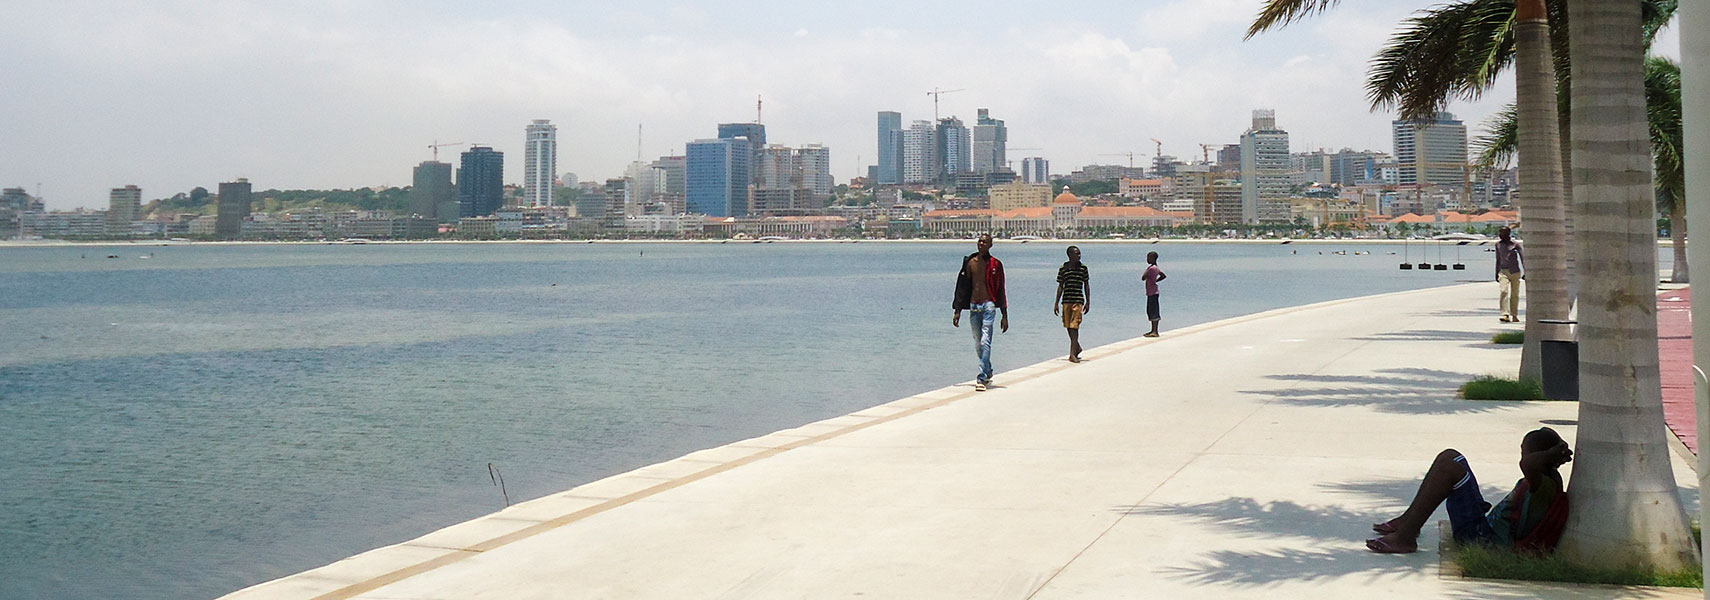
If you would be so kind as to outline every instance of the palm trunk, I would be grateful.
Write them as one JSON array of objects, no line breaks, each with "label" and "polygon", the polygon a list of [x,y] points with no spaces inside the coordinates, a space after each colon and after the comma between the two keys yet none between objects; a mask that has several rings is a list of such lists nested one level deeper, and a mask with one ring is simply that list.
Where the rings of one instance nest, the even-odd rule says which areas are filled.
[{"label": "palm trunk", "polygon": [[1517,3],[1516,56],[1517,135],[1522,224],[1525,236],[1526,316],[1520,378],[1537,380],[1542,378],[1539,342],[1546,338],[1559,339],[1566,335],[1555,326],[1539,323],[1544,319],[1566,320],[1571,307],[1568,301],[1562,165],[1559,140],[1556,82],[1549,42],[1549,28],[1543,0],[1524,0]]},{"label": "palm trunk", "polygon": [[1572,53],[1573,172],[1580,266],[1590,275],[1580,280],[1580,422],[1577,438],[1578,451],[1569,492],[1572,509],[1558,552],[1578,564],[1626,565],[1672,572],[1696,566],[1697,554],[1672,472],[1661,403],[1657,347],[1655,213],[1645,98],[1640,0],[1569,0]]},{"label": "palm trunk", "polygon": [[1688,226],[1685,210],[1685,200],[1680,198],[1676,198],[1671,202],[1670,209],[1669,231],[1673,248],[1673,267],[1670,282],[1677,284],[1685,284],[1690,283],[1688,256],[1686,249]]}]

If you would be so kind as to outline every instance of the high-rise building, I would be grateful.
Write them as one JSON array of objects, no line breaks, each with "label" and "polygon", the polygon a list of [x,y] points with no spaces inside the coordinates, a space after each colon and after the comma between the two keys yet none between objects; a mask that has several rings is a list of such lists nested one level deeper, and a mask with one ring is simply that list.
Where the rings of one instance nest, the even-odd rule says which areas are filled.
[{"label": "high-rise building", "polygon": [[937,178],[941,181],[954,181],[956,174],[971,172],[970,141],[970,132],[960,119],[955,117],[946,117],[939,120],[936,132],[936,154],[939,160]]},{"label": "high-rise building", "polygon": [[1175,177],[1177,170],[1177,166],[1183,164],[1174,155],[1160,155],[1154,156],[1152,165],[1151,172],[1154,177],[1166,178]]},{"label": "high-rise building", "polygon": [[1218,171],[1233,171],[1238,172],[1241,168],[1241,144],[1227,144],[1218,150],[1216,157]]},{"label": "high-rise building", "polygon": [[435,161],[424,161],[414,168],[411,188],[409,196],[409,210],[411,214],[422,217],[435,218],[442,222],[454,221],[458,216],[456,210],[441,215],[441,209],[456,202],[456,190],[452,183],[453,168],[452,164]]},{"label": "high-rise building", "polygon": [[1291,218],[1287,199],[1290,188],[1289,166],[1290,161],[1288,132],[1277,129],[1274,110],[1261,109],[1253,111],[1252,127],[1241,135],[1242,223],[1287,223]]},{"label": "high-rise building", "polygon": [[1359,185],[1380,182],[1381,176],[1377,164],[1388,156],[1378,152],[1364,151],[1355,152],[1349,149],[1344,149],[1330,156],[1330,182],[1344,186]]},{"label": "high-rise building", "polygon": [[137,218],[141,203],[141,189],[135,185],[128,185],[121,188],[114,188],[110,190],[109,209],[106,215],[108,235],[127,236],[130,231],[131,222]]},{"label": "high-rise building", "polygon": [[1033,207],[1049,207],[1052,201],[1051,186],[1047,183],[1010,182],[1010,183],[990,186],[988,192],[989,208],[1001,211]]},{"label": "high-rise building", "polygon": [[236,239],[241,234],[243,224],[250,214],[252,201],[251,184],[244,178],[239,178],[233,182],[223,182],[218,185],[218,193],[215,236],[220,239]]},{"label": "high-rise building", "polygon": [[639,205],[634,199],[632,181],[627,178],[615,178],[607,180],[603,187],[604,191],[605,203],[603,210],[604,225],[608,228],[623,228],[625,216],[640,215]]},{"label": "high-rise building", "polygon": [[556,127],[545,119],[537,119],[525,128],[525,168],[523,188],[523,205],[527,207],[547,207],[553,205],[553,197],[556,186]]},{"label": "high-rise building", "polygon": [[760,123],[726,123],[717,125],[717,137],[721,139],[743,139],[747,141],[747,146],[751,153],[748,163],[750,167],[750,184],[758,184],[757,173],[752,167],[760,161],[760,153],[767,146],[765,126]]},{"label": "high-rise building", "polygon": [[876,179],[878,184],[899,184],[903,182],[903,147],[904,141],[901,113],[889,111],[880,111],[877,118],[878,160],[876,172]]},{"label": "high-rise building", "polygon": [[808,144],[798,150],[798,164],[802,174],[802,187],[806,188],[817,198],[822,199],[829,198],[835,186],[835,182],[830,170],[831,161],[829,148],[819,144]]},{"label": "high-rise building", "polygon": [[977,121],[972,131],[971,152],[971,164],[974,172],[982,174],[994,172],[1007,166],[1006,150],[1007,142],[1007,128],[1002,120],[990,118],[988,109],[980,107],[977,111]]},{"label": "high-rise building", "polygon": [[1396,120],[1392,122],[1394,152],[1398,167],[1398,185],[1439,185],[1462,186],[1466,183],[1467,155],[1467,131],[1465,125],[1450,113],[1438,112],[1433,117],[1411,120]]},{"label": "high-rise building", "polygon": [[692,213],[723,217],[748,215],[751,150],[745,137],[696,140],[685,145],[685,186],[687,210]]},{"label": "high-rise building", "polygon": [[939,161],[937,155],[936,131],[933,122],[922,120],[915,120],[903,134],[904,139],[903,156],[903,182],[911,184],[929,183],[937,178]]},{"label": "high-rise building", "polygon": [[1027,157],[1022,160],[1022,167],[1021,180],[1026,183],[1049,183],[1049,163],[1045,158],[1039,157]]},{"label": "high-rise building", "polygon": [[484,146],[473,146],[461,155],[461,167],[458,171],[459,217],[478,217],[491,215],[504,205],[503,167],[503,153]]}]

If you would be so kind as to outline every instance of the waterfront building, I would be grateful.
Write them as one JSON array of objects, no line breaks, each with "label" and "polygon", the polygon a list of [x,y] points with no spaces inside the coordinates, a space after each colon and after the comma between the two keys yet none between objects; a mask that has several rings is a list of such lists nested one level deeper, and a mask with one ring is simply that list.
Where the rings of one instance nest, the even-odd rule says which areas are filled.
[{"label": "waterfront building", "polygon": [[605,228],[622,228],[625,216],[641,214],[638,204],[634,201],[632,193],[632,182],[626,178],[614,178],[607,180],[604,186],[604,207],[601,215]]},{"label": "waterfront building", "polygon": [[1292,153],[1289,158],[1289,174],[1291,186],[1302,186],[1310,184],[1327,184],[1331,182],[1332,154],[1322,150],[1297,153]]},{"label": "waterfront building", "polygon": [[589,189],[582,189],[574,204],[574,214],[577,218],[599,222],[603,222],[607,205],[606,190],[605,186],[597,185]]},{"label": "waterfront building", "polygon": [[1252,125],[1241,137],[1242,157],[1242,215],[1241,222],[1250,224],[1263,223],[1288,223],[1291,217],[1287,198],[1290,190],[1289,163],[1290,158],[1288,133],[1277,128],[1274,109],[1253,110]]},{"label": "waterfront building", "polygon": [[251,184],[244,178],[240,178],[233,182],[223,182],[218,185],[217,216],[215,236],[221,239],[235,239],[241,236],[244,221],[250,216],[252,201],[252,193]]},{"label": "waterfront building", "polygon": [[1465,183],[1468,147],[1466,126],[1449,112],[1439,112],[1431,117],[1411,120],[1396,120],[1392,122],[1394,156],[1397,163],[1397,185],[1442,185],[1461,186]]},{"label": "waterfront building", "polygon": [[131,229],[131,222],[137,219],[141,204],[142,193],[139,187],[135,185],[127,185],[121,188],[110,189],[109,208],[106,214],[107,220],[106,232],[109,236],[128,237]]},{"label": "waterfront building", "polygon": [[523,207],[547,207],[553,204],[556,182],[556,126],[545,119],[537,119],[525,127],[525,164],[523,190]]},{"label": "waterfront building", "polygon": [[814,196],[822,201],[829,198],[835,187],[835,181],[830,169],[831,160],[829,148],[819,144],[808,144],[798,150],[798,165],[801,171],[802,186],[811,191]]},{"label": "waterfront building", "polygon": [[971,163],[970,132],[960,119],[955,117],[946,117],[939,120],[936,131],[935,140],[936,155],[939,160],[937,168],[937,180],[946,182],[954,181],[956,174],[972,172]]},{"label": "waterfront building", "polygon": [[1174,177],[1176,173],[1176,166],[1183,164],[1174,155],[1160,155],[1154,157],[1152,165],[1151,172],[1154,177]]},{"label": "waterfront building", "polygon": [[1381,176],[1377,165],[1388,156],[1382,153],[1367,151],[1355,151],[1346,148],[1330,156],[1329,173],[1328,182],[1344,186],[1365,185],[1381,182]]},{"label": "waterfront building", "polygon": [[758,185],[758,173],[752,168],[759,163],[761,151],[767,146],[765,126],[755,121],[754,123],[726,123],[717,125],[717,137],[721,139],[746,139],[751,155],[747,161],[750,166],[749,174],[752,179],[746,183]]},{"label": "waterfront building", "polygon": [[686,205],[689,212],[718,217],[742,216],[748,214],[749,198],[750,164],[753,154],[745,137],[696,140],[685,145],[685,171]]},{"label": "waterfront building", "polygon": [[889,111],[879,111],[877,118],[878,161],[874,175],[878,184],[899,184],[903,182],[903,146],[904,142],[901,113]]},{"label": "waterfront building", "polygon": [[937,234],[965,234],[995,232],[1001,236],[1031,235],[1052,236],[1147,227],[1172,227],[1182,221],[1181,217],[1147,207],[1086,206],[1073,194],[1066,190],[1045,206],[1032,206],[1004,210],[994,209],[949,209],[928,211],[921,217],[920,226],[922,230]]},{"label": "waterfront building", "polygon": [[1123,197],[1154,199],[1170,196],[1173,192],[1173,180],[1160,178],[1142,179],[1124,177],[1119,182],[1119,192]]},{"label": "waterfront building", "polygon": [[1021,208],[1049,206],[1052,198],[1051,193],[1051,185],[1047,183],[1030,183],[1017,181],[1004,184],[991,186],[988,190],[989,207],[995,210],[1004,211]]},{"label": "waterfront building", "polygon": [[1049,183],[1049,163],[1045,158],[1039,157],[1028,157],[1023,159],[1022,164],[1021,181],[1028,183]]},{"label": "waterfront building", "polygon": [[473,146],[461,155],[461,167],[458,171],[459,217],[487,216],[493,214],[504,205],[503,153],[484,146]]},{"label": "waterfront building", "polygon": [[922,184],[934,181],[938,175],[937,168],[940,163],[937,157],[936,129],[931,121],[915,120],[903,134],[903,182],[910,184]]},{"label": "waterfront building", "polygon": [[452,164],[435,161],[424,161],[413,169],[412,185],[409,195],[409,213],[420,217],[435,218],[442,222],[456,221],[460,211],[455,208],[457,199],[456,190],[452,182],[453,168]]},{"label": "waterfront building", "polygon": [[1217,151],[1216,158],[1217,162],[1215,170],[1226,171],[1239,172],[1241,168],[1241,144],[1226,144]]},{"label": "waterfront building", "polygon": [[1007,129],[1003,120],[991,118],[987,108],[978,108],[977,119],[972,131],[971,150],[971,164],[973,172],[982,174],[991,173],[1006,167]]}]

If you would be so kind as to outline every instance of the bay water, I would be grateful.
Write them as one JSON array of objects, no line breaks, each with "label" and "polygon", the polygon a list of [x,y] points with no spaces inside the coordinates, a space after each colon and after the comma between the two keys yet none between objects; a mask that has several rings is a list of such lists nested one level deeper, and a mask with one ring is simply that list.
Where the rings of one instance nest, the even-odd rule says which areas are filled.
[{"label": "bay water", "polygon": [[[684,454],[846,413],[972,378],[977,370],[968,323],[951,327],[951,301],[957,267],[973,243],[730,243],[228,245],[0,247],[0,598],[208,598],[432,531],[527,500]],[[1088,349],[1146,332],[1141,276],[1146,251],[1161,252],[1163,330],[1317,301],[1491,279],[1492,255],[1475,246],[1435,246],[1427,261],[1467,263],[1467,271],[1400,271],[1397,263],[1421,261],[1418,246],[1343,244],[1150,244],[1129,242],[1082,245],[1092,277],[1092,306],[1080,334]],[[1067,354],[1066,334],[1050,307],[1065,242],[1000,243],[993,252],[1006,264],[1011,330],[995,339],[994,364],[1000,372]],[[1204,373],[1158,372],[1155,377],[1214,376],[1218,357],[1206,357]],[[503,491],[494,484],[489,465],[505,478]]]}]

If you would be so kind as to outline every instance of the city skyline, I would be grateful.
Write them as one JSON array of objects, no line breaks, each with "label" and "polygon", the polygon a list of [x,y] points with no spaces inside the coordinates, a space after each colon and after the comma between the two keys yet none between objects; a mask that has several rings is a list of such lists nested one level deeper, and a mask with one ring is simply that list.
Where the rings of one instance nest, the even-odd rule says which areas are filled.
[{"label": "city skyline", "polygon": [[[1351,3],[1294,27],[1241,42],[1259,0],[1182,0],[1088,5],[1040,16],[1018,3],[919,7],[895,3],[840,7],[772,6],[725,12],[672,4],[561,9],[541,2],[474,8],[448,3],[348,5],[337,10],[196,2],[0,7],[0,50],[17,59],[6,90],[0,128],[11,143],[0,149],[0,185],[40,190],[49,210],[105,207],[111,188],[138,184],[150,199],[246,177],[262,189],[326,189],[410,185],[411,167],[433,157],[427,146],[435,141],[477,143],[523,158],[520,127],[538,118],[561,126],[557,170],[592,182],[620,176],[636,154],[636,125],[645,125],[640,154],[647,158],[679,154],[713,124],[754,121],[756,96],[764,97],[764,122],[786,146],[824,145],[835,150],[830,171],[840,183],[877,164],[874,113],[896,110],[904,123],[932,118],[934,87],[967,90],[942,96],[939,114],[973,124],[981,106],[1006,121],[1009,147],[1043,148],[1008,157],[1042,156],[1063,172],[1082,165],[1121,162],[1107,153],[1153,154],[1152,137],[1164,140],[1164,154],[1195,158],[1201,144],[1234,144],[1255,108],[1272,108],[1288,123],[1295,151],[1323,148],[1390,151],[1390,112],[1368,112],[1362,89],[1367,61],[1418,3]],[[1485,119],[1513,96],[1506,80],[1481,101],[1449,106],[1476,136]],[[1659,38],[1660,53],[1678,57],[1678,33],[1670,26]],[[920,56],[981,57],[980,61],[920,61]],[[505,183],[522,184],[523,168],[506,172]]]}]

